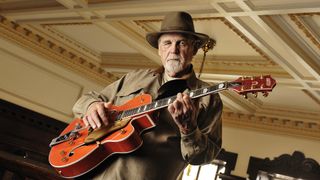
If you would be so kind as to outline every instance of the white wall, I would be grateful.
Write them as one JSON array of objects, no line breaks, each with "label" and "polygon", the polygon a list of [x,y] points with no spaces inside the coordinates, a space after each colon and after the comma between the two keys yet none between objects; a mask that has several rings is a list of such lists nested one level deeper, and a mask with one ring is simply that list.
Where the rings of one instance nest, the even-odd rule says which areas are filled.
[{"label": "white wall", "polygon": [[86,78],[46,59],[43,57],[26,50],[13,43],[0,38],[0,98],[40,113],[65,122],[69,122],[73,119],[72,107],[76,100],[85,92],[92,90],[100,90],[102,86],[93,82]]}]

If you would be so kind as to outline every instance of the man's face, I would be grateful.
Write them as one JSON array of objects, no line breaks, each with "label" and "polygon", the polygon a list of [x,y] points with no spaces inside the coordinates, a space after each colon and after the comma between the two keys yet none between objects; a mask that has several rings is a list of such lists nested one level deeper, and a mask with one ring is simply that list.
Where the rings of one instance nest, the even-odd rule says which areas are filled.
[{"label": "man's face", "polygon": [[159,38],[158,47],[158,53],[161,59],[163,65],[167,74],[171,77],[181,77],[185,72],[184,70],[190,65],[195,51],[194,50],[193,41],[192,39],[188,39],[184,36],[180,34],[172,33],[169,34],[164,34]]}]

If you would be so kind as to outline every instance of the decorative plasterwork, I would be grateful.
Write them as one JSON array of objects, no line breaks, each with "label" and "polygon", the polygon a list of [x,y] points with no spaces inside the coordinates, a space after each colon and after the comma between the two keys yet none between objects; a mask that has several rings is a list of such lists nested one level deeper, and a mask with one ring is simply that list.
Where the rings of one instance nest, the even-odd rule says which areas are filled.
[{"label": "decorative plasterwork", "polygon": [[144,56],[139,54],[127,53],[104,53],[100,56],[102,56],[102,61],[101,66],[104,68],[118,68],[133,69],[133,67],[140,68],[158,68],[159,66],[158,64],[154,63]]},{"label": "decorative plasterwork", "polygon": [[[271,74],[274,76],[286,78],[291,78],[291,76],[287,73],[280,67],[277,65],[271,65],[266,61],[259,58],[246,57],[220,56],[207,55],[204,65],[203,73],[226,74],[249,75],[254,75]],[[115,69],[124,70],[121,72],[126,72],[125,69],[130,70],[130,69],[147,68],[156,68],[160,65],[154,63],[144,56],[138,54],[126,53],[103,53],[101,56],[101,67],[107,71],[113,73]],[[195,72],[199,72],[200,67],[202,62],[202,53],[200,49],[198,55],[194,57],[192,64],[194,65]]]},{"label": "decorative plasterwork", "polygon": [[[43,28],[43,30],[49,32],[44,35],[49,36],[53,36],[53,38],[58,39],[64,44],[69,44],[73,47],[79,51],[79,53],[82,53],[86,55],[90,55],[92,57],[96,60],[100,60],[101,58],[100,54],[96,52],[89,48],[87,48],[75,41],[71,38],[65,37],[67,36],[54,29],[55,26],[47,25],[41,25]],[[84,25],[93,25],[90,23],[84,23],[80,25],[86,24]],[[40,32],[39,28],[36,28],[38,32],[39,30]],[[78,25],[80,24],[76,24],[74,25]],[[71,25],[70,23],[69,25]]]},{"label": "decorative plasterwork", "polygon": [[[206,66],[215,66],[220,65],[227,66],[244,67],[249,68],[247,67],[266,68],[279,68],[280,70],[280,67],[276,65],[272,65],[269,63],[265,61],[261,61],[261,58],[255,58],[243,56],[244,57],[226,56],[222,56],[206,55],[206,60],[205,62]],[[119,64],[124,64],[123,62],[128,61],[134,62],[139,64],[143,62],[144,63],[148,61],[151,61],[146,57],[138,54],[126,53],[105,53],[101,55],[102,58],[102,64],[109,64],[109,63],[114,65]],[[194,64],[200,64],[202,60],[202,53],[200,49],[197,54],[194,58]],[[105,60],[109,60],[108,59],[116,60],[123,61],[121,62],[103,62]],[[150,64],[152,64],[157,65],[154,63],[150,62]]]},{"label": "decorative plasterwork", "polygon": [[[320,50],[320,45],[319,38],[318,40],[305,24],[301,18],[301,16],[319,16],[320,14],[320,13],[300,13],[298,14],[290,14],[289,16],[290,18],[304,34],[310,41],[311,42]],[[304,94],[305,93],[318,104],[320,104],[320,102],[317,97],[316,98],[313,94],[306,90],[303,90]]]},{"label": "decorative plasterwork", "polygon": [[318,123],[304,122],[303,120],[299,121],[295,120],[285,119],[272,118],[264,116],[256,116],[230,112],[223,112],[223,124],[232,127],[242,128],[246,129],[264,131],[273,134],[278,134],[305,138],[317,140],[320,140],[320,124]]},{"label": "decorative plasterwork", "polygon": [[87,77],[100,84],[105,85],[110,83],[116,80],[118,78],[107,72],[100,67],[93,63],[88,61],[83,57],[72,51],[71,50],[54,43],[51,41],[46,39],[38,34],[36,34],[30,30],[19,25],[19,24],[12,22],[1,16],[0,17],[0,36],[15,42],[21,46],[29,49],[36,53],[41,55],[45,57],[49,60],[55,63],[62,65],[67,68],[82,75],[82,76]]},{"label": "decorative plasterwork", "polygon": [[226,25],[233,31],[241,38],[247,43],[258,53],[270,63],[270,65],[272,65],[276,66],[276,63],[271,60],[270,57],[269,57],[259,48],[250,40],[239,30],[234,26],[226,19],[225,18],[221,18],[221,19],[225,25]]},{"label": "decorative plasterwork", "polygon": [[320,13],[306,13],[302,14],[293,14],[289,15],[292,21],[297,25],[299,29],[303,31],[303,32],[310,41],[315,44],[318,49],[320,49],[320,44],[319,40],[316,39],[318,38],[315,38],[312,32],[310,32],[303,22],[302,23],[301,19],[298,17],[303,15],[305,16],[309,16],[320,15]]}]

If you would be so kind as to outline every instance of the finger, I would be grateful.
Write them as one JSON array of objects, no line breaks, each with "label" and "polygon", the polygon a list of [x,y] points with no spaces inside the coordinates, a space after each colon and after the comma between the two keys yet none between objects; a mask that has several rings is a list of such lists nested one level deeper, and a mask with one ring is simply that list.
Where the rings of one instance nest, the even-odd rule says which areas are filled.
[{"label": "finger", "polygon": [[94,122],[97,128],[100,128],[101,126],[101,119],[99,115],[97,110],[93,110],[95,111],[92,111],[89,117],[91,117],[91,118]]},{"label": "finger", "polygon": [[176,100],[181,101],[183,100],[183,96],[182,93],[178,93],[177,96]]},{"label": "finger", "polygon": [[[107,112],[107,120],[105,122],[106,125],[113,123],[115,121],[115,117],[113,113],[117,113],[116,111],[112,109],[113,104],[111,102],[108,102],[104,103],[104,106]],[[116,112],[111,112],[114,111]]]},{"label": "finger", "polygon": [[173,102],[172,105],[174,107],[175,111],[174,110],[174,115],[178,117],[181,116],[182,112],[182,105],[181,101],[177,100]]},{"label": "finger", "polygon": [[104,106],[103,104],[98,104],[96,108],[97,108],[97,115],[99,120],[101,120],[106,126],[108,123],[108,115],[107,111]]},{"label": "finger", "polygon": [[181,110],[183,103],[182,105],[183,101],[182,95],[183,94],[179,93],[178,92],[176,100],[173,102],[174,107],[178,110]]},{"label": "finger", "polygon": [[112,105],[112,103],[110,102],[105,102],[104,105],[105,108],[110,109]]},{"label": "finger", "polygon": [[188,108],[188,106],[185,100],[184,99],[184,95],[182,95],[181,99],[180,103],[181,101],[181,109],[183,114],[185,114],[187,112]]},{"label": "finger", "polygon": [[174,114],[175,113],[175,109],[173,105],[174,104],[170,104],[168,107],[168,110],[170,114]]},{"label": "finger", "polygon": [[91,128],[96,129],[96,127],[97,127],[95,123],[91,117],[92,116],[87,116],[88,122]]},{"label": "finger", "polygon": [[194,105],[193,103],[188,95],[184,95],[183,97],[183,101],[185,106],[184,112],[189,114],[194,111],[195,107],[194,109]]},{"label": "finger", "polygon": [[176,115],[178,119],[176,119],[180,122],[182,122],[189,117],[190,109],[188,109],[189,107],[187,103],[184,99],[185,94],[183,94],[179,93],[177,96],[176,106],[177,110],[176,113],[177,111]]},{"label": "finger", "polygon": [[82,120],[86,127],[89,125],[87,117],[87,116],[88,115],[84,116]]}]

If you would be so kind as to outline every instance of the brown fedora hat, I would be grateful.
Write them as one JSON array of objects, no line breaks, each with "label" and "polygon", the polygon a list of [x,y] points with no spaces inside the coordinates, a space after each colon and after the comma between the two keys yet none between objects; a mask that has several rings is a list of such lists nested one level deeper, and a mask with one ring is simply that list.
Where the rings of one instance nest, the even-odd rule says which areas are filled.
[{"label": "brown fedora hat", "polygon": [[185,12],[171,12],[173,13],[168,13],[164,18],[162,23],[160,32],[155,32],[146,34],[146,39],[150,45],[154,47],[154,48],[158,48],[158,40],[161,35],[167,33],[176,33],[189,34],[194,36],[197,40],[198,47],[196,48],[201,48],[207,41],[209,38],[209,36],[205,34],[195,32],[194,27],[193,21],[191,15]]}]

